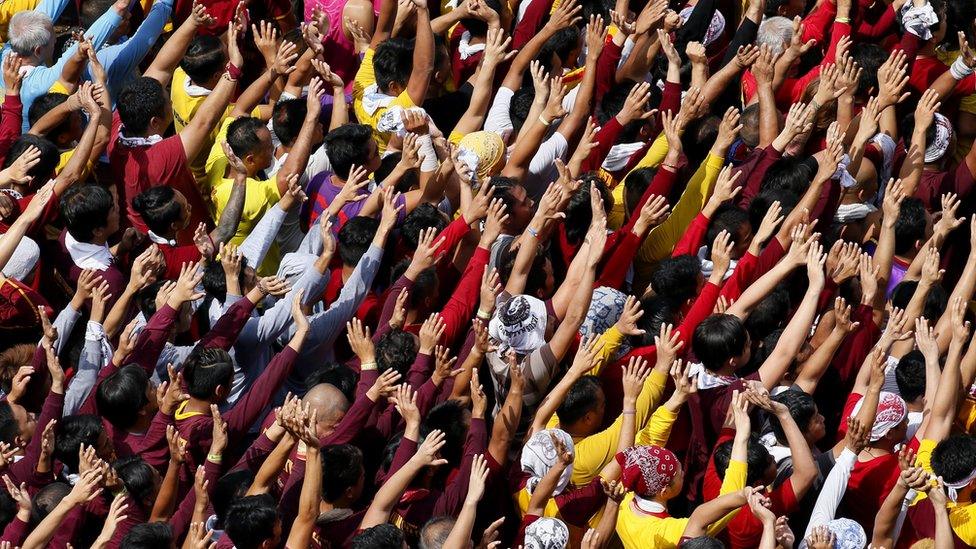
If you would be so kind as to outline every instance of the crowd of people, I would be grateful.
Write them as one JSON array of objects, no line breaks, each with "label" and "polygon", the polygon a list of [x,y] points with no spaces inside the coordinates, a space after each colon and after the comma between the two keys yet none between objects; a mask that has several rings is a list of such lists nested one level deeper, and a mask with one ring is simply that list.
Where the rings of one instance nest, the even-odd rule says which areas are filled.
[{"label": "crowd of people", "polygon": [[5,0],[0,3],[3,92],[0,133],[0,547],[194,548],[735,548],[948,548],[976,546],[976,353],[971,324],[976,283],[976,50],[976,3],[966,0],[143,0]]}]

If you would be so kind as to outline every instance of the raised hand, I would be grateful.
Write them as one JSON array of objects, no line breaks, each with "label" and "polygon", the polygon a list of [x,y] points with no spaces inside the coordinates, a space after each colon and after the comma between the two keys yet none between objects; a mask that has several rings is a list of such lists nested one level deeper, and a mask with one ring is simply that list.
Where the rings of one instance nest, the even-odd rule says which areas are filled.
[{"label": "raised hand", "polygon": [[623,310],[619,319],[614,325],[620,333],[626,336],[637,336],[645,334],[645,330],[638,328],[638,321],[643,315],[643,311],[640,303],[635,296],[628,296],[625,302]]},{"label": "raised hand", "polygon": [[624,394],[625,412],[627,407],[634,404],[642,389],[645,381],[651,372],[648,362],[640,357],[632,357],[624,368],[622,381]]}]

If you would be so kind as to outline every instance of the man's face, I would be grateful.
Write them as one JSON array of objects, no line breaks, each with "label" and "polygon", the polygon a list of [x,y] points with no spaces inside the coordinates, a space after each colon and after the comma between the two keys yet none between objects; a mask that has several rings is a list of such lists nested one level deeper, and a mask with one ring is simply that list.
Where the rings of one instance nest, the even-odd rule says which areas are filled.
[{"label": "man's face", "polygon": [[120,221],[118,202],[113,199],[113,204],[108,215],[106,229],[106,235],[112,235],[119,231]]},{"label": "man's face", "polygon": [[381,159],[379,152],[378,145],[374,139],[370,139],[368,143],[368,151],[366,165],[365,167],[368,173],[372,174],[374,172],[380,167]]},{"label": "man's face", "polygon": [[514,187],[510,190],[510,194],[514,199],[515,203],[510,214],[510,226],[516,232],[521,233],[529,223],[533,215],[533,210],[534,202],[523,186],[519,185]]},{"label": "man's face", "polygon": [[260,143],[255,151],[250,155],[252,166],[255,171],[260,171],[272,167],[274,160],[274,151],[270,132],[266,127],[262,126],[256,130],[255,134],[258,138]]}]

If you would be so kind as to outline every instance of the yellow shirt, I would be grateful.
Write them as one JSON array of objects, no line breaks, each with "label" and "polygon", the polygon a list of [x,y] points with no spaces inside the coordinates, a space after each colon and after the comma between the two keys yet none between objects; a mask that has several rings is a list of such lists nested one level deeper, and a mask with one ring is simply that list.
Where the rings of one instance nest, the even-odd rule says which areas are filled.
[{"label": "yellow shirt", "polygon": [[[278,202],[280,197],[275,177],[266,181],[248,177],[246,184],[247,188],[244,206],[237,231],[230,242],[240,245],[268,210]],[[206,171],[211,190],[212,205],[216,209],[213,213],[215,221],[219,219],[229,199],[233,185],[233,178],[224,177],[227,166],[227,159],[220,144],[214,144],[206,161]],[[277,245],[273,244],[263,262],[257,270],[258,276],[269,276],[277,272],[278,264],[280,259]],[[218,143],[226,137],[227,130],[233,119],[228,118],[221,124],[218,136]]]},{"label": "yellow shirt", "polygon": [[[976,547],[976,503],[958,504],[948,500],[947,507],[950,523],[955,534],[964,542],[970,546]],[[928,439],[922,439],[917,452],[917,465],[921,467],[928,472],[934,474],[931,464],[932,454],[937,444],[936,440]],[[913,505],[927,496],[923,493],[919,493]]]},{"label": "yellow shirt", "polygon": [[371,48],[366,51],[360,67],[355,77],[353,88],[354,110],[358,120],[362,123],[371,126],[381,154],[385,151],[390,137],[390,133],[377,130],[378,123],[383,114],[391,107],[398,106],[406,109],[416,106],[405,90],[387,105],[376,108],[372,113],[368,112],[364,105],[364,98],[367,88],[376,84],[376,79],[373,66],[373,58],[375,51]]},{"label": "yellow shirt", "polygon": [[0,5],[0,47],[4,44],[8,37],[8,28],[10,20],[17,12],[34,10],[40,2],[37,0],[5,0]]},{"label": "yellow shirt", "polygon": [[[75,152],[75,149],[68,149],[60,153],[59,160],[55,173],[60,174],[72,157]],[[81,175],[81,180],[87,179],[94,169],[93,163],[90,160],[86,165]]]}]

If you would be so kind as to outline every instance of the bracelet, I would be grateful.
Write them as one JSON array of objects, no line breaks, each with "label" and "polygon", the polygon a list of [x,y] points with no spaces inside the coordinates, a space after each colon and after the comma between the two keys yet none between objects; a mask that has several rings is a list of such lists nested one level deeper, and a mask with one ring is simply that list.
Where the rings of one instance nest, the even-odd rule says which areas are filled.
[{"label": "bracelet", "polygon": [[365,362],[367,363],[362,363],[360,366],[361,371],[369,370],[373,370],[377,369],[377,363],[375,362]]},{"label": "bracelet", "polygon": [[216,464],[220,464],[222,461],[222,455],[218,454],[217,455],[213,454],[208,454],[207,459],[207,461],[209,461]]},{"label": "bracelet", "polygon": [[955,80],[960,80],[973,73],[974,69],[970,67],[963,61],[963,57],[959,55],[950,67],[950,72]]},{"label": "bracelet", "polygon": [[527,227],[526,229],[528,233],[532,236],[537,239],[539,238],[539,232],[530,227]]},{"label": "bracelet", "polygon": [[628,411],[622,411],[621,414],[624,415],[636,415],[636,410],[632,410]]},{"label": "bracelet", "polygon": [[546,120],[540,113],[538,120],[540,123],[547,127],[551,125],[551,122]]},{"label": "bracelet", "polygon": [[225,67],[225,71],[229,74],[231,80],[238,80],[242,75],[242,70],[230,62],[228,62]]},{"label": "bracelet", "polygon": [[482,320],[490,320],[490,319],[492,315],[491,314],[484,311],[479,308],[477,312],[477,318],[481,319]]},{"label": "bracelet", "polygon": [[819,110],[822,106],[822,105],[815,100],[813,99],[811,99],[810,104],[814,106],[815,109]]},{"label": "bracelet", "polygon": [[850,22],[850,18],[848,17],[835,17],[835,22],[838,23],[844,23],[849,24]]}]

